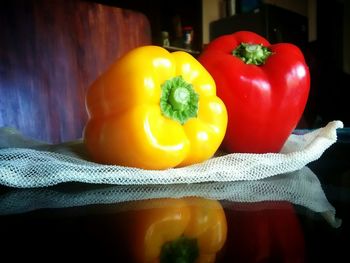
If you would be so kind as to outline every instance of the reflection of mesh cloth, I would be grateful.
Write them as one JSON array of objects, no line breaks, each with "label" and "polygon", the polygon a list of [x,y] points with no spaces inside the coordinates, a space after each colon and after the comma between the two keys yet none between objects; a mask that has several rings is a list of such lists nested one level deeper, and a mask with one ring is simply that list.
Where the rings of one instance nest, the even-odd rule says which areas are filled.
[{"label": "reflection of mesh cloth", "polygon": [[304,135],[291,135],[280,153],[258,154],[241,154],[237,153],[214,157],[202,163],[180,168],[169,169],[160,171],[149,170],[109,165],[103,165],[88,161],[84,157],[83,144],[79,141],[55,145],[45,144],[23,138],[17,131],[8,128],[0,129],[0,184],[21,188],[50,186],[65,182],[78,182],[100,184],[134,185],[157,184],[174,184],[208,182],[228,182],[246,180],[255,180],[299,170],[312,161],[317,160],[329,146],[336,142],[336,129],[342,127],[342,121],[332,121],[326,127],[315,130]]},{"label": "reflection of mesh cloth", "polygon": [[[335,217],[335,209],[328,201],[315,174],[309,168],[305,167],[300,170],[286,174],[278,175],[260,180],[228,182],[216,182],[196,184],[154,185],[103,186],[97,187],[96,185],[89,187],[84,190],[66,191],[63,192],[56,188],[14,189],[4,194],[0,195],[0,214],[6,214],[21,213],[43,208],[60,208],[82,206],[96,204],[108,204],[119,203],[113,210],[127,210],[134,209],[132,201],[139,200],[170,197],[177,198],[192,196],[197,196],[210,199],[230,201],[235,203],[240,202],[281,201],[288,201],[294,204],[305,207],[317,213],[321,213],[332,226],[339,227],[342,222]],[[271,208],[274,209],[274,202],[271,202]]]}]

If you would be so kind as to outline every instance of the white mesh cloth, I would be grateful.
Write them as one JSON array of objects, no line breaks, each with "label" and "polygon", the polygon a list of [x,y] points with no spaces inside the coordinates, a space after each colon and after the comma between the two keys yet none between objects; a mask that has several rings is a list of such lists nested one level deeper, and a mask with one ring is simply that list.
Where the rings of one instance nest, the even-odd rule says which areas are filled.
[{"label": "white mesh cloth", "polygon": [[[0,184],[13,187],[30,189],[13,189],[0,195],[0,214],[21,213],[43,208],[58,208],[102,204],[119,203],[119,209],[133,209],[127,201],[169,197],[178,198],[189,196],[199,196],[204,198],[237,202],[286,201],[305,207],[315,212],[322,214],[333,227],[341,226],[341,221],[335,217],[336,210],[328,201],[317,177],[306,165],[320,157],[326,149],[337,141],[336,129],[344,127],[341,121],[333,121],[324,127],[302,135],[291,135],[279,154],[227,154],[215,157],[203,163],[181,168],[177,168],[160,171],[154,171],[118,166],[96,164],[87,160],[82,141],[77,141],[54,145],[28,139],[24,137],[16,130],[9,128],[0,128]],[[38,187],[51,186],[66,182],[78,182],[104,185],[97,187],[93,185],[88,189],[84,190],[63,192],[51,187],[43,188]]]},{"label": "white mesh cloth", "polygon": [[[341,220],[335,217],[336,210],[328,201],[323,191],[320,183],[316,175],[309,168],[305,167],[297,171],[274,176],[259,180],[227,182],[217,182],[194,184],[154,185],[138,185],[118,186],[112,185],[100,187],[92,186],[84,190],[66,191],[61,191],[56,188],[45,188],[15,189],[0,195],[0,215],[22,213],[45,208],[55,208],[78,207],[95,204],[119,204],[112,210],[129,210],[134,209],[132,201],[159,198],[179,198],[191,196],[197,196],[209,199],[222,200],[236,203],[268,201],[288,201],[294,204],[302,206],[321,214],[329,223],[332,227],[339,227],[341,224]],[[271,202],[269,207],[274,208],[274,202]]]},{"label": "white mesh cloth", "polygon": [[209,182],[225,182],[258,180],[280,174],[284,174],[299,170],[311,162],[319,158],[327,148],[337,141],[336,128],[343,128],[343,123],[339,121],[334,121],[329,123],[324,127],[302,135],[291,135],[280,153],[256,154],[246,154],[234,153],[214,157],[202,163],[180,168],[176,168],[158,171],[111,165],[103,165],[92,162],[85,159],[83,144],[79,141],[70,142],[57,145],[52,145],[27,139],[15,130],[10,128],[0,128],[0,184],[13,187],[28,188],[50,186],[66,182],[77,182],[101,184],[133,185],[198,183]]}]

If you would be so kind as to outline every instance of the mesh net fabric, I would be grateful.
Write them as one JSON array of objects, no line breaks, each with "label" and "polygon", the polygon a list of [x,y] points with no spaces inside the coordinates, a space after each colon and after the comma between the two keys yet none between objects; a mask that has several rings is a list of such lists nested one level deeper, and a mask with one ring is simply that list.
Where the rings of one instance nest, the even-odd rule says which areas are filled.
[{"label": "mesh net fabric", "polygon": [[22,136],[18,131],[7,128],[0,129],[0,183],[7,186],[23,188],[44,187],[66,182],[77,182],[99,184],[133,185],[195,183],[204,182],[227,182],[245,180],[257,180],[280,174],[291,172],[302,168],[309,163],[319,158],[327,148],[337,141],[336,129],[343,127],[343,123],[339,121],[334,121],[329,123],[324,127],[302,135],[291,134],[280,153],[252,154],[233,153],[214,157],[204,162],[180,168],[175,168],[164,170],[149,170],[113,165],[103,165],[86,160],[84,149],[81,141],[68,142],[63,144],[53,145],[31,140]]},{"label": "mesh net fabric", "polygon": [[[0,196],[0,214],[24,212],[41,208],[55,208],[79,206],[101,203],[109,204],[137,200],[167,197],[178,198],[188,196],[200,196],[205,198],[238,202],[281,201],[288,201],[308,208],[313,211],[322,213],[332,226],[339,227],[341,222],[335,217],[335,208],[328,202],[317,177],[306,165],[320,157],[327,148],[337,141],[337,129],[343,127],[343,122],[334,120],[323,127],[301,135],[293,134],[289,137],[281,152],[273,154],[245,154],[235,153],[216,156],[202,163],[180,168],[157,171],[110,165],[97,164],[88,160],[81,141],[69,142],[55,145],[29,139],[23,136],[16,130],[9,128],[0,128],[0,184],[12,187],[29,189],[13,189]],[[100,187],[74,193],[57,191],[53,188],[42,188],[68,182],[76,182],[89,183],[95,186],[101,183]]]},{"label": "mesh net fabric", "polygon": [[[135,209],[132,201],[160,198],[179,198],[193,196],[197,196],[209,199],[222,200],[238,203],[269,201],[288,201],[292,203],[306,208],[318,213],[322,214],[332,227],[339,227],[342,221],[335,216],[336,212],[334,207],[329,203],[323,191],[320,183],[316,175],[309,168],[305,167],[297,171],[286,174],[282,174],[259,180],[227,182],[214,182],[195,184],[153,185],[129,185],[125,186],[108,185],[100,186],[92,185],[88,188],[68,191],[53,187],[46,188],[14,189],[0,195],[0,215],[23,213],[39,209],[48,208],[56,208],[78,207],[97,204],[113,204],[118,203],[117,208],[112,209],[120,211]],[[274,202],[269,202],[269,208],[274,208]]]}]

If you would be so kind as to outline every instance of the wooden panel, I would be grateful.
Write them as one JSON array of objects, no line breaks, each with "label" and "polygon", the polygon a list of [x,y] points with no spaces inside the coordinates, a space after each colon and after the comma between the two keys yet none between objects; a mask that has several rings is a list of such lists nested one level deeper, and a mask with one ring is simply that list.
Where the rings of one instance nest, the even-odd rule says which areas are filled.
[{"label": "wooden panel", "polygon": [[151,40],[149,23],[146,17],[140,13],[89,2],[53,0],[17,1],[1,1],[0,6],[0,126],[9,126],[17,128],[26,135],[33,138],[55,143],[80,138],[87,118],[85,106],[85,92],[87,88],[113,61],[132,48],[142,45],[150,44]]}]

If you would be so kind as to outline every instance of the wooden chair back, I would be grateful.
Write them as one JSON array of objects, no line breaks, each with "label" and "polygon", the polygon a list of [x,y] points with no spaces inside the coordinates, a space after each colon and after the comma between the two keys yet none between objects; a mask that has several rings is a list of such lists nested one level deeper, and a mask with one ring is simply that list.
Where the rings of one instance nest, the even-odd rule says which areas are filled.
[{"label": "wooden chair back", "polygon": [[85,93],[90,84],[116,59],[129,50],[138,46],[150,44],[151,40],[150,26],[146,17],[138,12],[90,2],[58,0],[29,0],[25,1],[17,0],[5,1],[0,2],[0,127],[5,126],[13,127],[21,131],[26,136],[48,142],[56,143],[80,138],[87,119],[85,104]]}]

